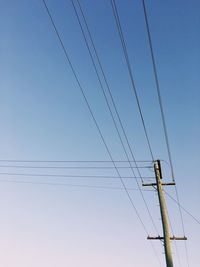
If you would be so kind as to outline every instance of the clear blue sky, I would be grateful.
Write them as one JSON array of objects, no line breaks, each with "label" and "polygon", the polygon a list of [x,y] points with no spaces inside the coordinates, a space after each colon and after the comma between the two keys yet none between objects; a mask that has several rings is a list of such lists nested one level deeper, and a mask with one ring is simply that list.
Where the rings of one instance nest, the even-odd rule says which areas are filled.
[{"label": "clear blue sky", "polygon": [[[54,267],[58,266],[83,267],[159,266],[145,233],[124,191],[120,190],[85,188],[49,185],[10,183],[4,180],[16,181],[64,183],[103,186],[122,186],[118,180],[113,181],[84,179],[13,176],[0,174],[0,249],[1,253],[0,265],[7,267]],[[0,159],[53,160],[110,160],[95,127],[76,82],[62,51],[42,2],[38,0],[7,1],[0,2],[0,112],[1,120],[0,143]],[[177,185],[182,205],[200,219],[199,202],[200,126],[199,122],[200,110],[200,51],[200,4],[198,0],[186,1],[146,1],[153,42],[170,141]],[[144,134],[117,33],[109,0],[96,1],[82,0],[81,2],[117,106],[137,161],[151,158],[145,141]],[[117,1],[118,7],[137,88],[155,157],[168,161],[158,103],[141,3],[139,0]],[[62,0],[58,1],[48,0],[48,5],[99,125],[115,160],[126,160],[93,69],[71,2]],[[190,266],[196,266],[200,260],[199,247],[200,226],[183,212],[186,232]],[[20,169],[1,166],[0,173],[25,173],[99,175],[116,175],[115,171],[55,170]],[[130,194],[150,234],[156,235],[138,191],[133,190]],[[176,205],[169,198],[167,202],[175,234],[182,235],[180,216]],[[143,192],[161,234],[160,219],[156,194],[151,192]],[[184,248],[184,242],[177,243],[182,267],[187,267]],[[155,246],[163,267],[165,266],[162,245],[155,240]],[[179,266],[177,252],[173,243],[174,267]],[[163,163],[164,177],[171,179],[167,165]],[[127,186],[137,188],[135,181],[128,181]],[[174,188],[167,190],[174,197]],[[149,170],[143,174],[153,175]],[[131,173],[121,171],[123,176]]]}]

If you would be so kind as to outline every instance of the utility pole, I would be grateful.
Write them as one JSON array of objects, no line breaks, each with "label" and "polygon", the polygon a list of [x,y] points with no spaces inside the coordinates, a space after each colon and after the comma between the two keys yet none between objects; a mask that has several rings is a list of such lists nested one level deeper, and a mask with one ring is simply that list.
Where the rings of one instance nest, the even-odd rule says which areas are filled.
[{"label": "utility pole", "polygon": [[166,263],[166,267],[173,267],[173,261],[171,247],[171,240],[187,240],[187,238],[185,237],[170,237],[168,220],[167,216],[165,200],[164,199],[162,186],[175,185],[175,183],[174,182],[166,183],[162,183],[162,176],[160,160],[156,160],[154,163],[154,170],[156,179],[156,183],[144,184],[142,185],[145,186],[151,186],[156,187],[158,195],[160,210],[161,217],[162,221],[163,235],[163,237],[160,236],[156,237],[149,237],[149,236],[146,238],[153,240],[163,240],[164,246]]}]

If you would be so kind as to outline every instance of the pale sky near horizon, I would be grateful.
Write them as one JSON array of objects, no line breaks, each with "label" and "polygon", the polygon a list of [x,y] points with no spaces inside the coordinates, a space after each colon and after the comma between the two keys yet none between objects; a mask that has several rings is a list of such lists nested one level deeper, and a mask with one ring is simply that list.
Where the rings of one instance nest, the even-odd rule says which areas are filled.
[{"label": "pale sky near horizon", "polygon": [[[145,232],[131,204],[118,179],[99,179],[67,177],[61,175],[93,175],[116,176],[116,171],[108,169],[102,170],[68,169],[18,168],[22,165],[26,167],[65,166],[99,166],[99,163],[61,163],[7,162],[2,160],[110,160],[58,41],[42,1],[36,0],[1,0],[0,5],[0,113],[1,119],[0,148],[0,265],[6,267],[55,267],[59,266],[84,267],[159,266]],[[199,220],[200,216],[199,202],[200,126],[199,120],[200,112],[200,12],[200,4],[199,0],[185,1],[151,1],[146,2],[168,131],[176,180],[181,204]],[[120,115],[137,160],[151,160],[140,118],[123,55],[109,0],[80,0]],[[140,0],[116,0],[127,45],[136,86],[155,158],[162,159],[163,172],[166,181],[171,181],[168,159],[162,126],[141,2]],[[87,50],[70,0],[46,0],[47,3],[88,100],[114,160],[126,160],[125,156],[104,99]],[[200,260],[199,249],[200,225],[183,211],[190,267],[195,267]],[[132,188],[130,194],[150,236],[156,234],[136,184],[134,180],[125,180],[127,187]],[[183,236],[179,211],[176,204],[166,196],[167,204],[174,235]],[[155,192],[144,191],[144,195],[160,234],[162,233],[157,197]],[[174,261],[174,267],[188,267],[185,254],[184,242],[180,241],[172,245]],[[158,240],[154,244],[162,267],[165,265],[162,245]],[[153,176],[152,168],[141,169],[142,175]],[[130,170],[120,169],[121,176],[131,176]],[[174,188],[166,188],[168,192],[175,198]],[[150,166],[148,161],[139,166]],[[119,167],[128,166],[122,163],[118,163]],[[100,163],[107,167],[112,164]],[[90,186],[95,187],[79,187],[79,185]],[[38,175],[42,176],[29,176],[25,174]],[[104,188],[110,186],[114,189]]]}]

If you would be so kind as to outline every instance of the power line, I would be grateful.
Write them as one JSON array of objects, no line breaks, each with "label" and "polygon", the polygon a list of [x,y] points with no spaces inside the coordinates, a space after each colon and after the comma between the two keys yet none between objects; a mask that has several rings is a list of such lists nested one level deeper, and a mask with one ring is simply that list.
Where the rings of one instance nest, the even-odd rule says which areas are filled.
[{"label": "power line", "polygon": [[[135,206],[133,201],[130,195],[122,178],[121,177],[119,172],[116,166],[108,147],[102,134],[95,118],[92,111],[85,94],[77,76],[77,75],[70,60],[64,45],[56,27],[52,17],[50,13],[46,4],[45,0],[43,0],[45,7],[55,31],[58,38],[65,54],[67,60],[69,64],[77,82],[87,106],[92,117],[99,133],[106,149],[108,154],[110,158],[113,162],[113,164],[116,168],[116,171],[122,184],[125,191],[133,208],[134,208],[136,214],[139,220],[143,227],[144,231],[148,234],[146,227],[143,222],[138,211]],[[156,256],[157,256],[159,263],[160,263],[158,256],[152,243],[151,244],[153,249]]]},{"label": "power line", "polygon": [[[77,0],[78,5],[80,10],[87,30],[90,40],[100,68],[103,77],[113,105],[116,114],[124,135],[128,146],[135,164],[137,170],[142,182],[143,182],[143,180],[138,166],[127,136],[121,119],[116,105],[107,79],[102,65],[91,33],[87,22],[86,17],[82,8],[79,0]],[[85,42],[87,48],[98,80],[107,105],[109,111],[116,130],[123,149],[126,157],[130,165],[131,171],[132,169],[133,176],[135,176],[132,165],[131,166],[130,160],[120,133],[114,116],[111,108],[105,91],[102,82],[93,56],[86,36],[77,10],[73,0],[71,0],[72,5],[79,25]],[[151,221],[156,232],[158,232],[157,228],[154,222],[148,206],[143,194],[141,190],[140,192]],[[136,180],[137,185],[140,191],[140,186],[137,180]]]},{"label": "power line", "polygon": [[[190,212],[181,205],[180,204],[181,209],[187,214],[195,221],[200,225],[200,220],[198,219],[193,215],[192,214],[191,212]],[[170,195],[167,191],[163,190],[166,195],[178,205],[179,205],[178,201]]]},{"label": "power line", "polygon": [[[137,93],[136,86],[135,88],[135,83],[133,78],[132,71],[130,64],[128,55],[125,42],[123,35],[119,18],[115,2],[111,2],[113,12],[117,27],[119,35],[124,53],[125,58],[128,69],[129,74],[131,79],[131,82],[136,100],[140,115],[142,122],[145,135],[149,149],[152,159],[153,162],[154,160],[153,152],[152,150],[146,127],[139,100]],[[150,243],[152,247],[152,248],[160,266],[161,266],[161,263],[154,246],[151,240],[150,239]]]},{"label": "power line", "polygon": [[[59,186],[76,187],[81,187],[95,189],[102,189],[119,190],[124,190],[124,188],[122,187],[104,186],[89,185],[77,184],[60,183],[46,182],[40,182],[16,180],[10,180],[0,179],[0,182],[7,183],[27,184],[36,185],[44,185]],[[133,191],[137,191],[140,189],[134,188],[127,188],[128,190]],[[145,189],[147,190],[141,189],[144,191],[153,191],[151,190]]]},{"label": "power line", "polygon": [[[123,124],[118,110],[116,105],[114,99],[111,89],[102,64],[94,42],[87,20],[82,7],[79,0],[77,0],[78,5],[86,27],[88,34],[90,40],[95,54],[96,58],[102,74],[104,81],[110,97],[112,103],[119,122],[123,133],[130,152],[134,162],[137,168],[137,162],[138,162],[135,158],[134,154],[129,141]],[[76,13],[77,18],[86,42],[87,44],[87,39],[85,34],[81,23],[79,17],[77,10],[75,5],[73,5]],[[122,144],[125,153],[129,163],[132,161],[129,158],[124,145]],[[123,143],[122,139],[120,138],[121,143]],[[107,98],[106,95],[107,94],[104,94],[105,98]],[[139,176],[140,175],[141,177],[141,175],[138,169]],[[92,53],[90,53],[90,54],[93,59],[92,54]],[[117,128],[116,122],[115,124],[116,128]],[[108,106],[109,104],[107,100]],[[88,44],[87,46],[89,48]],[[115,117],[113,116],[112,116],[113,118]],[[73,0],[71,1],[74,2]],[[142,176],[141,179],[142,181]]]},{"label": "power line", "polygon": [[173,182],[174,180],[174,172],[172,160],[171,152],[170,148],[168,135],[165,117],[161,94],[160,87],[157,70],[155,59],[153,46],[151,37],[151,33],[149,25],[146,7],[145,2],[144,0],[141,0],[142,2],[143,9],[145,21],[146,29],[147,29],[148,41],[149,44],[151,57],[152,61],[153,69],[155,80],[157,92],[159,104],[163,126],[165,138],[169,159],[171,170],[172,176]]},{"label": "power line", "polygon": [[[18,165],[0,165],[0,168],[16,168],[33,169],[115,169],[115,167],[109,166],[30,166],[22,165],[24,166]],[[127,167],[129,166],[117,166],[118,169],[127,169],[136,168],[135,166]],[[142,167],[137,167],[143,169],[149,169],[153,167],[151,166],[140,166]]]},{"label": "power line", "polygon": [[120,174],[114,161],[111,153],[108,147],[101,131],[94,115],[91,108],[84,91],[79,80],[75,70],[69,57],[66,49],[59,33],[53,19],[51,14],[49,10],[45,0],[42,0],[43,3],[47,13],[49,17],[54,30],[59,41],[63,51],[66,59],[73,73],[75,79],[77,83],[89,111],[100,136],[102,141],[109,156],[112,162],[118,176],[126,193],[131,205],[133,208],[136,214],[146,233],[148,233],[145,225],[132,199]]},{"label": "power line", "polygon": [[[142,120],[145,133],[149,147],[151,153],[152,151],[149,139],[147,133],[145,123],[143,118],[142,111],[140,105],[139,100],[135,86],[132,74],[132,72],[129,59],[125,41],[123,33],[121,26],[120,20],[116,4],[115,0],[111,0],[111,4],[117,27],[125,57],[129,72],[134,91],[139,110],[140,114]],[[171,168],[173,180],[174,180],[174,175],[172,162],[171,155],[168,138],[166,124],[164,114],[161,97],[160,90],[158,90],[158,95],[161,112],[162,116],[163,124],[167,146],[169,157]],[[180,211],[182,224],[184,235],[185,235],[183,219],[181,211],[179,205],[179,209]],[[187,249],[186,242],[185,243],[186,254],[188,265],[189,267],[188,254]],[[180,206],[180,204],[177,189],[178,188],[175,188],[177,197]],[[152,153],[151,154],[153,157]]]},{"label": "power line", "polygon": [[153,161],[154,161],[154,158],[152,149],[147,131],[145,122],[142,110],[139,99],[133,76],[132,70],[129,58],[125,40],[122,29],[119,15],[118,10],[116,5],[115,0],[110,0],[114,17],[116,23],[117,29],[120,39],[124,55],[130,78],[133,91],[135,97],[139,112],[143,127],[145,135],[151,156]]},{"label": "power line", "polygon": [[[115,128],[121,144],[125,154],[127,158],[128,161],[129,159],[129,158],[123,141],[116,122],[114,115],[111,108],[105,91],[99,74],[95,61],[93,56],[82,25],[80,18],[73,0],[71,0],[72,5],[77,19],[79,25],[89,54],[92,62],[93,67],[97,77],[102,92],[107,106],[113,122]],[[103,69],[99,58],[97,52],[95,45],[90,32],[89,29],[87,22],[80,4],[80,2],[78,2],[81,13],[84,19],[91,43],[94,50],[102,73],[107,86],[107,90],[109,87],[109,90],[112,102],[115,108],[115,112],[116,112],[120,121],[121,122],[114,100],[113,100],[111,92],[106,78],[105,73]],[[135,163],[137,169],[137,164],[135,161]],[[134,171],[132,170],[133,171],[133,175],[135,175]],[[133,159],[135,159],[134,156]]]},{"label": "power line", "polygon": [[[178,192],[177,186],[175,184],[175,190],[178,206],[179,212],[180,214],[182,227],[184,237],[185,235],[185,228],[183,218],[183,216],[180,203]],[[189,258],[187,244],[185,240],[184,242],[186,255],[186,259],[188,267],[190,266],[189,262]]]},{"label": "power line", "polygon": [[[105,100],[115,128],[121,144],[125,154],[128,160],[130,160],[129,159],[125,146],[118,128],[117,125],[116,121],[111,108],[102,83],[96,64],[94,59],[86,36],[80,20],[79,15],[77,11],[76,7],[73,0],[71,0],[72,5],[77,19],[79,25],[85,42],[93,66],[102,92]],[[88,24],[86,24],[88,33],[89,33],[89,36],[92,43],[93,48],[95,52],[95,54],[98,58],[98,62],[101,68],[101,71],[104,75],[104,79],[108,87],[108,85],[107,80],[101,64],[91,35],[88,26]],[[84,16],[84,22],[86,23],[85,17],[83,14],[83,11],[80,5],[80,2],[78,2],[81,12],[82,16]],[[118,114],[115,104],[112,97],[112,102],[115,108],[115,112]],[[136,161],[135,164],[138,171],[137,165]],[[132,171],[134,176],[135,176],[135,174],[133,170]],[[130,165],[130,166],[132,170],[131,164]]]},{"label": "power line", "polygon": [[[153,67],[153,71],[155,80],[158,99],[161,115],[164,132],[165,139],[167,148],[170,165],[172,177],[172,180],[175,182],[174,168],[173,167],[171,152],[168,135],[165,117],[164,111],[161,94],[159,81],[158,76],[157,68],[155,59],[153,46],[152,41],[150,28],[148,18],[147,11],[145,3],[145,0],[141,0],[144,14],[146,28],[148,37],[148,41],[150,50],[151,58]],[[179,212],[180,214],[182,227],[184,236],[185,236],[185,230],[182,212],[181,210],[178,192],[176,185],[175,186],[175,190],[178,203]],[[184,241],[186,254],[186,258],[188,267],[189,267],[189,259],[187,246],[186,241]]]},{"label": "power line", "polygon": [[[32,160],[14,159],[0,159],[0,162],[22,162],[27,163],[25,162],[32,163],[114,163],[110,160]],[[113,160],[114,162],[119,163],[125,163],[130,162],[127,160]],[[148,163],[153,161],[151,160],[135,160],[139,163],[143,163],[147,162]],[[131,160],[129,161],[131,162],[135,162],[135,161]]]},{"label": "power line", "polygon": [[[118,176],[100,175],[83,175],[65,174],[48,174],[40,173],[42,174],[34,173],[14,173],[4,172],[0,172],[0,175],[17,176],[24,176],[41,177],[52,177],[69,178],[89,178],[106,179],[119,179],[119,177]],[[122,176],[120,176],[124,179],[137,179],[141,177]],[[149,176],[143,178],[150,179],[156,179],[153,177],[147,177]]]}]

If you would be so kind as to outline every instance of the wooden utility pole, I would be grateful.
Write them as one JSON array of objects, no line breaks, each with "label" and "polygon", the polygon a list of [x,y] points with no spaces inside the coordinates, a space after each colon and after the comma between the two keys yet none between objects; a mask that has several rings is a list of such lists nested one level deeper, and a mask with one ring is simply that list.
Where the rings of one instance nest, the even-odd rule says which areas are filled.
[{"label": "wooden utility pole", "polygon": [[169,185],[175,185],[175,183],[174,182],[170,183],[162,183],[162,178],[161,165],[159,160],[158,160],[154,162],[154,168],[156,180],[156,183],[147,184],[143,184],[143,186],[153,186],[157,188],[160,210],[162,222],[163,232],[163,237],[160,236],[156,237],[148,237],[148,239],[157,240],[163,240],[164,242],[165,257],[166,261],[166,266],[169,267],[173,267],[173,261],[171,249],[171,241],[169,240],[185,240],[188,238],[184,237],[170,237],[168,221],[166,209],[165,201],[164,199],[162,186]]}]

